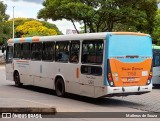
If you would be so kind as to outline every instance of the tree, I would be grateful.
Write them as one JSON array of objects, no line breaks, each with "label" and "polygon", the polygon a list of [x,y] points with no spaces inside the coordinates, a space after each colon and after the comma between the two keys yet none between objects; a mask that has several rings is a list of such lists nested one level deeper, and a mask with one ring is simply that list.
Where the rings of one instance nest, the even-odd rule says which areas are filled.
[{"label": "tree", "polygon": [[84,32],[87,32],[89,29],[89,32],[112,31],[118,31],[118,30],[114,28],[118,28],[117,26],[125,24],[126,27],[129,26],[137,31],[146,30],[146,28],[148,33],[152,33],[152,26],[151,27],[147,27],[148,25],[153,25],[153,21],[157,7],[157,0],[45,0],[43,3],[44,8],[40,10],[38,14],[38,18],[43,18],[47,20],[47,19],[58,20],[66,19],[72,22],[76,30],[78,31],[75,25],[75,22],[78,22],[84,25]]},{"label": "tree", "polygon": [[53,35],[57,35],[57,34],[56,30],[52,29],[48,29],[47,27],[43,26],[44,25],[40,22],[35,20],[30,20],[32,21],[28,21],[21,25],[17,26],[15,30],[16,30],[17,35],[19,35],[19,37],[34,36],[41,36],[39,35],[44,36]]},{"label": "tree", "polygon": [[52,29],[56,30],[56,31],[58,35],[62,35],[63,33],[59,30],[55,24],[52,24],[48,22],[44,21],[40,21],[43,25],[44,26],[48,28],[48,29]]},{"label": "tree", "polygon": [[7,21],[9,17],[9,15],[5,14],[7,6],[8,5],[6,5],[2,3],[4,2],[0,1],[0,45],[2,45],[6,43],[6,39],[7,41],[11,36],[11,32],[12,34],[11,28],[7,23]]},{"label": "tree", "polygon": [[158,9],[157,14],[155,18],[154,27],[152,36],[153,40],[153,43],[156,44],[160,45],[160,9],[159,11]]},{"label": "tree", "polygon": [[139,23],[136,27],[137,27],[137,30],[142,31],[146,33],[148,33],[152,35],[153,30],[154,26],[154,23],[157,12],[157,6],[158,8],[157,4],[157,0],[147,0],[142,3],[144,4],[140,4],[140,10],[144,11],[145,15],[146,15],[145,19],[144,19],[141,21]]},{"label": "tree", "polygon": [[[48,29],[52,29],[50,30],[54,29],[58,35],[61,35],[62,34],[61,30],[60,32],[56,25],[52,24],[48,22],[43,21],[39,21],[32,18],[16,18],[14,19],[15,23],[14,21],[15,25],[15,37],[30,36],[36,36],[51,35],[49,34],[50,32],[47,34],[48,33],[45,34],[41,32],[38,32],[38,29],[37,31],[35,30],[29,31],[29,34],[24,33],[26,34],[24,35],[25,34],[21,31],[23,30],[19,31],[19,29],[17,32],[17,28],[20,28],[18,27],[25,24],[25,22],[28,22],[33,21],[37,23],[42,23],[40,24]],[[12,26],[12,19],[7,22],[11,25],[9,26]],[[35,24],[32,22],[31,22],[31,24]]]}]

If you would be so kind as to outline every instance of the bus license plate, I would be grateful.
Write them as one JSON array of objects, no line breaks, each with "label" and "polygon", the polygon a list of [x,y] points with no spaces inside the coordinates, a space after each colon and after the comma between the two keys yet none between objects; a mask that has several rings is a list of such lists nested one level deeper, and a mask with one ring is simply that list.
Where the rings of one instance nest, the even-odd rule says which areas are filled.
[{"label": "bus license plate", "polygon": [[134,81],[136,79],[134,78],[129,78],[126,80],[130,81]]}]

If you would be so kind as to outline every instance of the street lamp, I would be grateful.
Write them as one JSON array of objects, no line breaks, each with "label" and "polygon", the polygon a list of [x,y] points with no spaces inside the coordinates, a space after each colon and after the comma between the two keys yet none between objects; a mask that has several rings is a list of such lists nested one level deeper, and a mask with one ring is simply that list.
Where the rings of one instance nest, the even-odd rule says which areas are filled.
[{"label": "street lamp", "polygon": [[16,6],[13,6],[13,25],[12,23],[13,27],[12,25],[13,29],[13,40],[14,38],[14,7]]}]

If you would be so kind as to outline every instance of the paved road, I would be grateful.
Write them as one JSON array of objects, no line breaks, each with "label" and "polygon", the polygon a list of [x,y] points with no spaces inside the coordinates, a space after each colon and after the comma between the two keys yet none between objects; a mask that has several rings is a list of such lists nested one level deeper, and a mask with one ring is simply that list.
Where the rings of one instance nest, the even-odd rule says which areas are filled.
[{"label": "paved road", "polygon": [[123,100],[136,103],[139,105],[130,105],[129,107],[143,111],[154,112],[160,112],[160,88],[158,89],[159,88],[154,88],[153,86],[153,89],[151,93],[148,93],[143,95],[137,96],[133,96],[125,97]]},{"label": "paved road", "polygon": [[[33,86],[29,85],[25,85],[21,88],[18,88],[14,86],[14,82],[5,80],[5,73],[4,66],[0,66],[0,98],[1,102],[0,105],[2,108],[2,103],[4,107],[9,106],[16,107],[18,103],[18,106],[23,106],[27,105],[31,106],[36,105],[56,107],[57,111],[60,112],[145,112],[143,111],[151,112],[149,111],[156,112],[160,112],[160,89],[155,89],[150,93],[138,96],[118,97],[107,98],[95,99],[85,97],[74,95],[70,95],[66,98],[61,98],[56,96],[54,91],[52,90],[47,89]],[[90,120],[91,119],[86,118],[88,119],[82,119],[86,121]],[[13,102],[11,103],[9,105],[9,102]],[[99,119],[102,120],[104,119]]]}]

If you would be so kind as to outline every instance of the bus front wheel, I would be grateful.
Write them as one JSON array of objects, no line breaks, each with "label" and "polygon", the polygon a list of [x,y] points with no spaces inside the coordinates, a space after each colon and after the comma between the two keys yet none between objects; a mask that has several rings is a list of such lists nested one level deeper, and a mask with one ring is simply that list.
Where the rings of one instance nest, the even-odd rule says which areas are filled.
[{"label": "bus front wheel", "polygon": [[64,82],[62,78],[58,78],[56,81],[55,86],[56,95],[60,97],[64,97],[65,93],[65,86]]},{"label": "bus front wheel", "polygon": [[15,72],[14,76],[15,86],[17,87],[21,87],[23,85],[20,81],[20,77],[18,72]]}]

